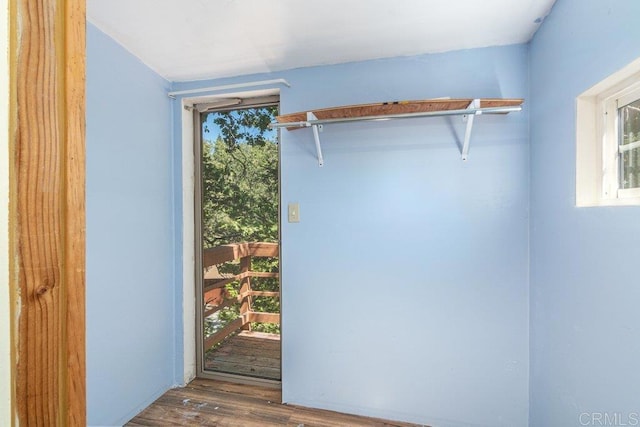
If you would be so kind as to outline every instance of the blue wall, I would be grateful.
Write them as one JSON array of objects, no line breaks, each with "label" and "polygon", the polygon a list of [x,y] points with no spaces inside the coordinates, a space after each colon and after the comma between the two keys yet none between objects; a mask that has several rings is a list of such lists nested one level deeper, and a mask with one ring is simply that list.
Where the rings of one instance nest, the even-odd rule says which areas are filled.
[{"label": "blue wall", "polygon": [[579,426],[582,412],[619,413],[622,421],[639,412],[640,380],[640,292],[637,263],[638,245],[640,241],[640,207],[575,208],[575,101],[579,94],[640,56],[640,1],[559,0],[531,44],[531,191],[532,195],[531,248],[531,426]]},{"label": "blue wall", "polygon": [[173,384],[174,364],[173,262],[174,254],[173,229],[171,141],[171,105],[166,94],[169,84],[89,23],[87,30],[87,347],[87,374],[88,420],[90,425],[114,426],[124,423]]},{"label": "blue wall", "polygon": [[[443,426],[525,426],[528,419],[528,283],[529,169],[528,114],[526,110],[509,116],[480,116],[474,129],[469,162],[462,162],[457,144],[465,128],[460,117],[328,126],[322,134],[325,166],[318,169],[310,131],[281,132],[282,202],[300,202],[301,223],[282,223],[283,355],[283,400],[290,403]],[[528,97],[528,48],[524,45],[310,68],[224,80],[173,84],[173,90],[282,77],[292,84],[281,92],[281,112],[366,102],[441,97]],[[176,100],[174,114],[181,110]],[[176,141],[181,129],[176,125]]]}]

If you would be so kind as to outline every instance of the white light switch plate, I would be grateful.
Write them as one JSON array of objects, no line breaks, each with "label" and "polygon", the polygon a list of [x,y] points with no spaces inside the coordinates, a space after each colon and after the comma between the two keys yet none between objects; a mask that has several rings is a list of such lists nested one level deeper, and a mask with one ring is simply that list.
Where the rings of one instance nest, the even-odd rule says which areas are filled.
[{"label": "white light switch plate", "polygon": [[289,223],[300,222],[299,205],[297,202],[295,203],[289,203],[288,206],[288,221]]}]

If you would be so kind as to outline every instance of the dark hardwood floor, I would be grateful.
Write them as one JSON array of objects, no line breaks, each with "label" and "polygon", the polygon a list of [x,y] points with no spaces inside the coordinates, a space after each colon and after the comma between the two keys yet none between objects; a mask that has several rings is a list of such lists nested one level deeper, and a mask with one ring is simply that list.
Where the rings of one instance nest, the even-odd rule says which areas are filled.
[{"label": "dark hardwood floor", "polygon": [[227,426],[259,427],[280,426],[307,427],[380,426],[416,426],[413,424],[395,422],[343,414],[333,412],[281,404],[281,392],[277,389],[237,384],[212,380],[196,379],[185,387],[170,390],[128,423],[126,426]]}]

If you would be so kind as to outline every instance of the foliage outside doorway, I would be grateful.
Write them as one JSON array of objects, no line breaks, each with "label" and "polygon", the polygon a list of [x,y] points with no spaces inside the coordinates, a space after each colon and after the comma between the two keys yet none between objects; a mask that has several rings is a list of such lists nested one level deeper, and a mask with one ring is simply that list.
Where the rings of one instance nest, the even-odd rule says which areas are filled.
[{"label": "foliage outside doorway", "polygon": [[[277,132],[267,127],[277,116],[277,105],[268,105],[231,110],[200,113],[201,133],[201,231],[202,250],[246,242],[278,243],[279,192],[278,147]],[[280,269],[278,257],[252,257],[250,261],[249,270],[269,274],[273,277],[250,277],[250,289],[261,295],[246,297],[244,293],[248,279],[233,281],[220,290],[220,300],[213,303],[205,297],[202,322],[204,341],[238,321],[247,303],[251,306],[251,311],[259,313],[280,313],[279,296],[274,296],[279,290],[279,278],[275,277]],[[242,269],[248,269],[241,259],[205,268],[203,275],[203,283],[221,282],[241,273]],[[236,373],[233,368],[221,368],[210,362],[223,345],[229,344],[235,334],[211,347],[204,345],[204,369],[229,373],[247,374],[243,369]],[[256,333],[280,334],[279,323],[252,321],[242,327]],[[278,380],[279,376],[279,347],[278,343]]]}]

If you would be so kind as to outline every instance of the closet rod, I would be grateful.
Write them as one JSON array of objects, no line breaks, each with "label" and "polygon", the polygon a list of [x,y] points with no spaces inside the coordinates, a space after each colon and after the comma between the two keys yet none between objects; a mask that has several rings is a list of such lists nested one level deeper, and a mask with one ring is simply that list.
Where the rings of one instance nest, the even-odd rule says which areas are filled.
[{"label": "closet rod", "polygon": [[353,117],[330,119],[320,119],[292,122],[285,122],[281,123],[275,122],[270,123],[270,128],[301,128],[334,123],[342,123],[366,121],[377,121],[412,118],[466,115],[497,114],[503,113],[518,112],[522,110],[522,106],[511,106],[507,107],[497,107],[471,108],[456,110],[444,110],[427,112],[396,114],[383,115],[360,117]]}]

